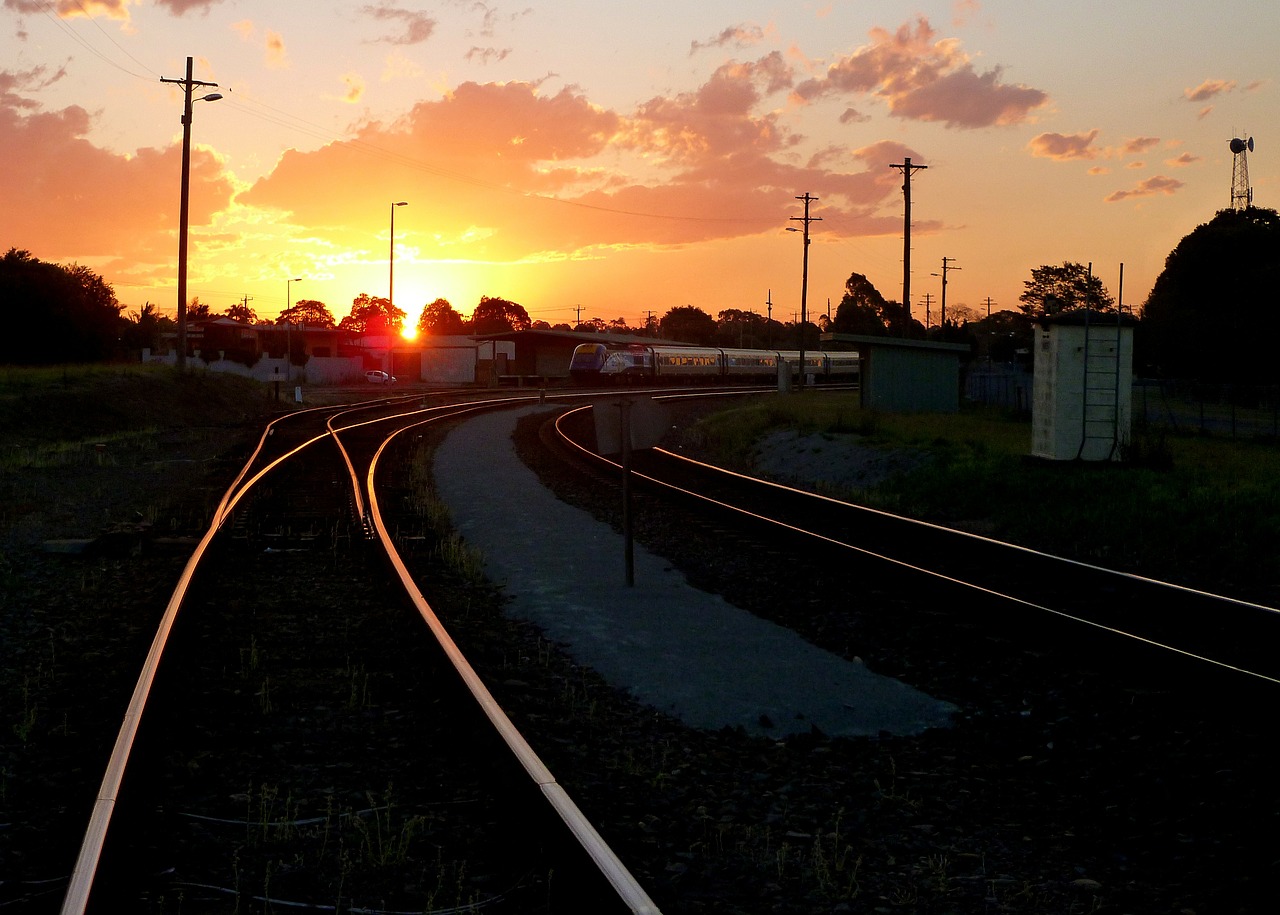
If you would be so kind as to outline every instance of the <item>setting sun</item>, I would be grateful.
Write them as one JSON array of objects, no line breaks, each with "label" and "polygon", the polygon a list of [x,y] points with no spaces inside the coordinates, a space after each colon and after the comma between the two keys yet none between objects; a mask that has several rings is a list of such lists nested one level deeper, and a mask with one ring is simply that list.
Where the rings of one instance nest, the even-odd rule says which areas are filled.
[{"label": "setting sun", "polygon": [[416,326],[406,324],[401,331],[401,336],[406,340],[412,341],[418,337],[418,330]]}]

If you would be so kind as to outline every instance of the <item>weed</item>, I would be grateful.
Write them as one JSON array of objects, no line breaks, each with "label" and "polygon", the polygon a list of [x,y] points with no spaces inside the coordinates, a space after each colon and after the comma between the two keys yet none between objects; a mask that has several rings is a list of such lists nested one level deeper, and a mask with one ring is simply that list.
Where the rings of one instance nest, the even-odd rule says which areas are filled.
[{"label": "weed", "polygon": [[258,698],[260,711],[264,714],[268,714],[272,711],[271,686],[269,677],[264,677],[260,688],[254,695]]}]

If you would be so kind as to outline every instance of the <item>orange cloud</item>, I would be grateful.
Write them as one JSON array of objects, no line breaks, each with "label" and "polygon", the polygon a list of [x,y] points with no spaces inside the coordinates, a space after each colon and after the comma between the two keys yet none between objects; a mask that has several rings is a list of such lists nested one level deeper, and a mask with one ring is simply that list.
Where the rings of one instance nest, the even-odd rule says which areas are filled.
[{"label": "orange cloud", "polygon": [[222,0],[157,0],[157,5],[168,9],[177,16],[181,16],[193,10],[199,10],[206,11],[210,8],[224,1]]},{"label": "orange cloud", "polygon": [[[54,11],[58,17],[67,19],[78,17],[92,18],[100,14],[108,18],[127,21],[129,17],[128,8],[131,0],[59,0],[54,6]],[[5,7],[26,13],[49,13],[49,4],[40,0],[5,0]]]},{"label": "orange cloud", "polygon": [[1133,155],[1139,154],[1159,145],[1159,138],[1153,137],[1140,137],[1127,140],[1121,148],[1123,153]]},{"label": "orange cloud", "polygon": [[287,68],[289,64],[282,36],[276,32],[268,30],[265,41],[267,61],[268,66],[275,69]]},{"label": "orange cloud", "polygon": [[999,66],[979,74],[954,39],[938,39],[926,19],[919,17],[913,29],[908,23],[893,33],[878,28],[871,32],[872,43],[831,65],[824,76],[805,81],[795,88],[796,97],[807,102],[831,94],[869,94],[886,101],[891,115],[915,120],[940,122],[950,127],[971,128],[1012,125],[1026,120],[1032,111],[1048,103],[1048,94],[1031,87],[1002,83]]},{"label": "orange cloud", "polygon": [[398,32],[383,37],[378,41],[399,45],[411,45],[423,43],[431,37],[439,23],[425,12],[383,6],[379,7],[363,6],[360,12],[376,21],[393,23],[400,28]]},{"label": "orange cloud", "polygon": [[1102,154],[1093,144],[1099,133],[1097,128],[1086,133],[1069,135],[1057,133],[1043,133],[1033,138],[1028,145],[1033,156],[1057,160],[1093,159]]},{"label": "orange cloud", "polygon": [[1126,199],[1152,196],[1158,194],[1171,195],[1186,185],[1182,181],[1164,176],[1155,176],[1140,182],[1134,189],[1118,191],[1104,198],[1105,202],[1116,202]]},{"label": "orange cloud", "polygon": [[1235,89],[1237,85],[1236,81],[1216,80],[1206,80],[1193,89],[1184,90],[1183,95],[1186,100],[1196,102],[1206,101],[1220,94],[1230,92]]},{"label": "orange cloud", "polygon": [[1165,164],[1171,167],[1185,167],[1201,160],[1202,157],[1185,152],[1174,158],[1165,160]]},{"label": "orange cloud", "polygon": [[711,48],[729,47],[743,48],[759,44],[764,40],[764,30],[756,25],[742,24],[724,29],[716,36],[705,41],[691,41],[690,56],[701,50]]},{"label": "orange cloud", "polygon": [[472,62],[477,62],[481,64],[487,64],[491,62],[504,60],[513,50],[509,48],[501,49],[472,47],[464,56],[467,61]]},{"label": "orange cloud", "polygon": [[[302,226],[334,249],[376,252],[379,244],[367,229],[384,221],[386,201],[406,199],[411,206],[397,216],[397,238],[407,245],[426,244],[436,257],[511,263],[585,257],[609,248],[660,247],[756,235],[788,226],[798,188],[821,188],[825,234],[837,236],[900,233],[900,212],[881,212],[900,195],[901,177],[887,165],[915,152],[898,144],[879,144],[856,150],[829,148],[802,167],[784,161],[798,139],[778,126],[776,115],[757,111],[764,96],[791,77],[780,55],[770,55],[757,62],[724,64],[698,90],[671,98],[654,98],[627,115],[599,108],[571,87],[545,96],[534,83],[464,83],[439,101],[422,102],[393,124],[363,124],[354,140],[309,152],[287,151],[273,172],[237,198],[242,206],[286,214],[275,221]],[[608,169],[585,165],[602,157],[614,162]],[[936,224],[917,222],[920,232],[936,229]]]},{"label": "orange cloud", "polygon": [[953,13],[952,24],[958,27],[965,25],[980,11],[981,7],[979,0],[957,0],[953,4]]},{"label": "orange cloud", "polygon": [[[48,113],[10,93],[0,93],[0,147],[9,151],[4,169],[0,169],[0,197],[6,204],[0,211],[0,237],[10,238],[43,259],[89,261],[104,264],[120,259],[130,271],[146,271],[158,263],[171,276],[181,158],[180,143],[163,149],[141,149],[125,156],[95,147],[85,139],[93,120],[79,105]],[[233,187],[216,156],[199,145],[192,149],[190,192],[192,226],[208,223],[214,212],[230,204]],[[20,234],[9,216],[23,213]],[[193,251],[199,248],[199,239],[192,236]]]},{"label": "orange cloud", "polygon": [[342,75],[342,81],[346,89],[341,97],[343,101],[349,104],[354,104],[358,102],[363,95],[365,87],[362,77],[357,74],[351,73]]}]

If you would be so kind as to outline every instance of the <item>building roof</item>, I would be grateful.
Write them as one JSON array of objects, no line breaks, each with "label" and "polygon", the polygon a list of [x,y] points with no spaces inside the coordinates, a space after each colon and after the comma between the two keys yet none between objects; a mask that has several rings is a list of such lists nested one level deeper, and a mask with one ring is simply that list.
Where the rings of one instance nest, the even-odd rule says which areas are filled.
[{"label": "building roof", "polygon": [[942,353],[967,353],[970,349],[969,344],[961,344],[893,337],[836,333],[825,333],[819,336],[821,342],[849,343],[861,346],[925,350]]}]

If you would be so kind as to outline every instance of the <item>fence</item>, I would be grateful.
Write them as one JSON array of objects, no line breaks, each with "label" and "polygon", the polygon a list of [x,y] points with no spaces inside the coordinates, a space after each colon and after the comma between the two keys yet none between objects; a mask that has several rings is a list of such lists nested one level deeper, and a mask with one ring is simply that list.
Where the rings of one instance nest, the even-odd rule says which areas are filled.
[{"label": "fence", "polygon": [[1238,385],[1135,379],[1133,389],[1133,414],[1135,424],[1145,424],[1149,427],[1241,438],[1280,438],[1280,387],[1273,385]]}]

